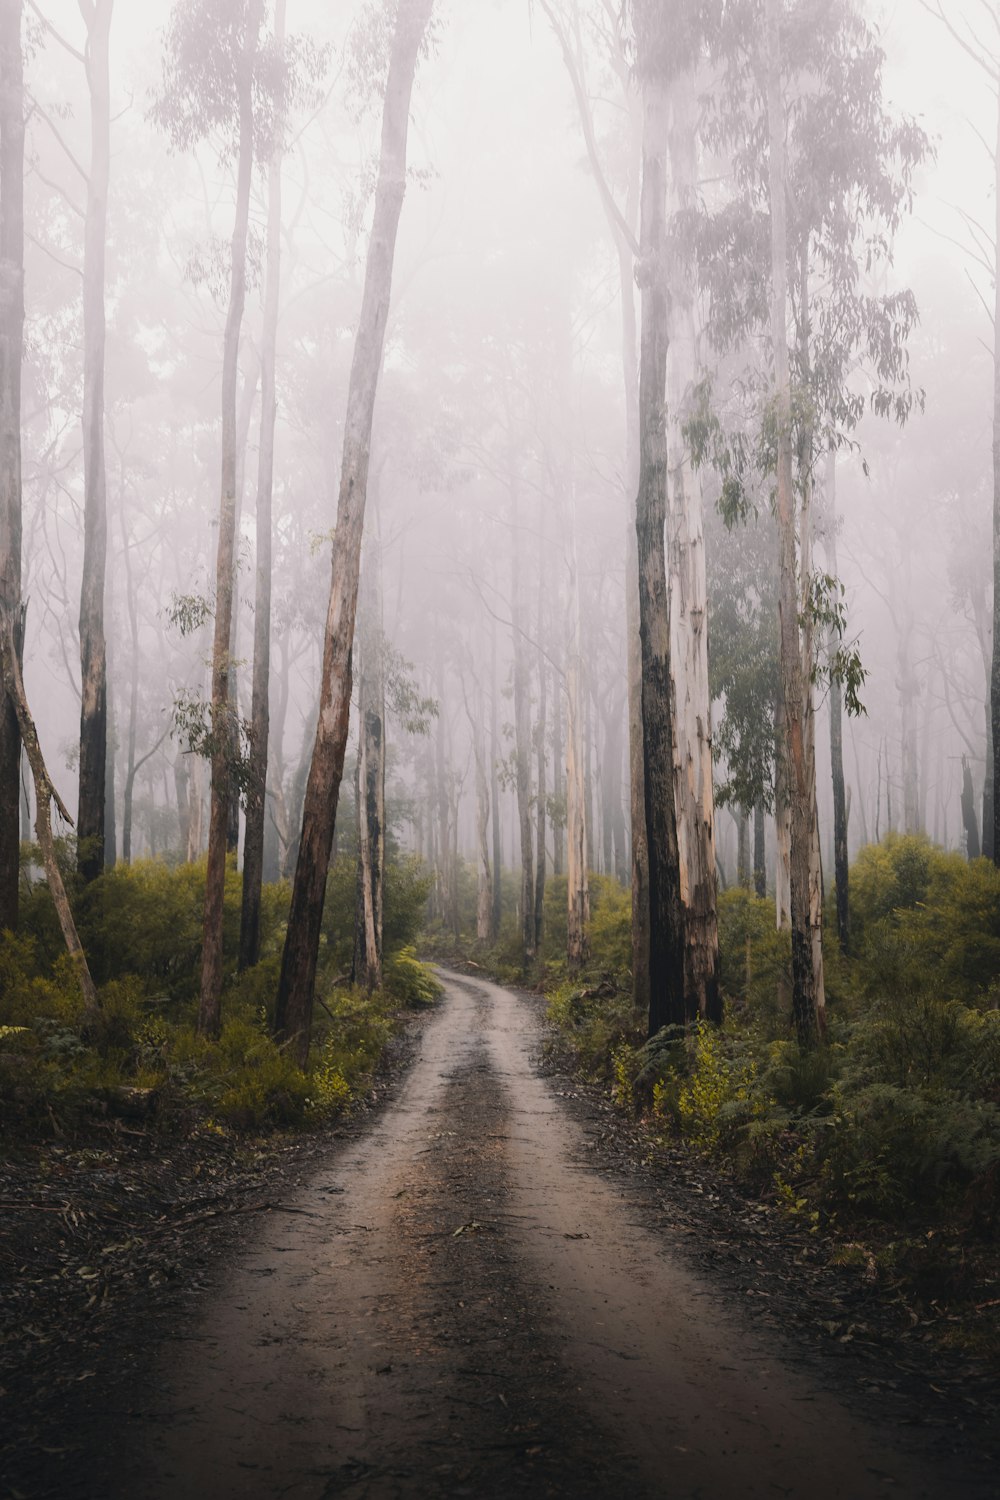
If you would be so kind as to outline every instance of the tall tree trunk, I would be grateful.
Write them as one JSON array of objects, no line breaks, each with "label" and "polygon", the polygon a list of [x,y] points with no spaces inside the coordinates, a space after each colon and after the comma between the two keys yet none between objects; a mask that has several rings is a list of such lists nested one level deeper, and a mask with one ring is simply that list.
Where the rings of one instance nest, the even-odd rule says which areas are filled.
[{"label": "tall tree trunk", "polygon": [[[815,643],[812,610],[813,548],[814,435],[809,405],[805,402],[805,413],[800,421],[799,444],[799,606],[802,701],[802,731],[806,785],[808,789],[807,812],[809,839],[808,870],[809,892],[809,927],[816,1025],[821,1035],[825,1032],[825,986],[822,937],[824,890],[818,815],[818,800],[816,780],[816,723],[812,692],[812,678],[815,661]],[[803,390],[812,391],[808,244],[806,240],[799,248],[799,357]]]},{"label": "tall tree trunk", "polygon": [[567,962],[570,970],[578,970],[587,959],[589,948],[589,879],[587,859],[586,794],[583,745],[582,670],[582,648],[575,520],[570,514],[570,637],[567,643],[566,662],[566,793],[567,827]]},{"label": "tall tree trunk", "polygon": [[408,116],[417,56],[433,8],[433,0],[400,0],[390,54],[383,118],[380,162],[361,310],[350,377],[330,596],[325,633],[318,723],[303,812],[303,822],[275,1012],[276,1035],[291,1041],[293,1055],[302,1066],[307,1061],[323,903],[348,731],[351,691],[351,661],[373,416],[388,314],[396,236],[405,188]]},{"label": "tall tree trunk", "polygon": [[492,634],[491,747],[490,751],[492,826],[492,853],[493,875],[491,924],[491,939],[495,942],[499,936],[502,917],[502,868],[500,791],[498,770],[500,750],[499,745],[497,705],[498,692],[496,647],[496,633],[494,627]]},{"label": "tall tree trunk", "polygon": [[[708,607],[701,476],[694,468],[683,429],[691,414],[692,398],[699,376],[695,307],[696,289],[694,268],[683,254],[670,257],[667,371],[670,559],[669,564],[675,801],[685,933],[685,981],[689,1005],[707,1020],[721,1021],[710,692],[708,670]],[[672,211],[681,212],[694,208],[697,191],[697,104],[693,77],[685,72],[671,84],[669,148]]]},{"label": "tall tree trunk", "polygon": [[380,549],[373,545],[367,547],[361,581],[358,630],[360,651],[358,785],[357,812],[358,838],[358,899],[356,909],[352,981],[371,992],[382,984],[385,835],[385,704]]},{"label": "tall tree trunk", "polygon": [[229,699],[234,582],[237,474],[237,390],[240,336],[245,302],[248,221],[253,161],[253,73],[262,9],[261,0],[249,0],[246,45],[239,63],[239,146],[236,208],[231,247],[231,279],[223,358],[221,492],[212,667],[211,714],[211,796],[198,1031],[213,1038],[220,1032],[223,965],[223,914],[232,775],[232,713]]},{"label": "tall tree trunk", "polygon": [[996,752],[1000,743],[1000,79],[998,79],[997,93],[998,105],[995,154],[995,244],[996,264],[994,278],[995,297],[994,310],[994,373],[992,454],[993,466],[993,593],[992,616],[992,663],[990,690],[990,703],[993,755],[992,811],[993,817],[992,847],[994,864],[1000,867],[1000,755]]},{"label": "tall tree trunk", "polygon": [[645,826],[648,862],[649,920],[649,1034],[692,1017],[685,1004],[684,933],[674,795],[670,655],[670,625],[665,546],[667,483],[666,380],[668,310],[665,277],[667,258],[666,211],[667,102],[662,84],[648,75],[643,82],[643,151],[640,282],[642,295],[639,402],[640,466],[636,512]]},{"label": "tall tree trunk", "polygon": [[[23,58],[21,40],[23,0],[0,0],[0,613],[11,621],[14,653],[19,660],[23,645],[23,618],[21,596],[22,504],[21,496],[21,376],[24,324],[23,182],[24,176],[24,111]],[[0,694],[0,931],[18,928],[21,734],[14,700],[9,691]]]},{"label": "tall tree trunk", "polygon": [[513,702],[515,749],[515,779],[520,843],[521,889],[520,907],[522,963],[526,968],[536,952],[534,863],[531,818],[531,782],[530,675],[524,627],[523,578],[520,537],[519,490],[518,479],[511,454],[509,486],[512,545],[511,556],[511,601],[513,672]]},{"label": "tall tree trunk", "polygon": [[749,814],[745,808],[740,807],[735,810],[735,816],[737,827],[737,885],[744,890],[751,888],[751,877],[750,828]]},{"label": "tall tree trunk", "polygon": [[[842,951],[846,954],[849,946],[849,869],[848,846],[848,808],[843,760],[843,721],[842,684],[835,675],[830,685],[830,736],[834,815],[834,867],[838,940]],[[827,466],[827,513],[826,546],[830,575],[838,577],[836,491],[836,457],[831,452]]]},{"label": "tall tree trunk", "polygon": [[754,844],[753,851],[754,873],[754,888],[756,896],[762,900],[766,897],[765,817],[763,804],[758,802],[754,809]]},{"label": "tall tree trunk", "polygon": [[[534,907],[535,929],[534,935],[536,952],[540,949],[543,933],[545,887],[546,883],[546,755],[545,743],[547,724],[547,671],[545,658],[541,646],[543,630],[544,571],[540,564],[537,618],[538,713],[535,728],[536,762],[536,851]],[[546,553],[543,522],[542,557]]]},{"label": "tall tree trunk", "polygon": [[105,589],[107,550],[107,522],[104,436],[105,324],[105,267],[110,151],[109,37],[114,0],[96,0],[79,5],[87,26],[86,69],[91,101],[91,160],[88,180],[83,275],[84,373],[83,430],[84,471],[84,545],[79,623],[81,662],[81,706],[78,821],[78,871],[87,882],[101,873],[104,863],[107,738],[107,673],[105,631]]},{"label": "tall tree trunk", "polygon": [[779,534],[779,619],[780,693],[783,712],[784,743],[782,747],[790,817],[790,886],[793,1010],[798,1038],[804,1046],[815,1042],[818,1029],[816,978],[814,970],[810,901],[814,793],[814,766],[809,763],[804,721],[806,702],[803,680],[799,614],[801,608],[796,540],[796,505],[793,476],[791,388],[787,336],[787,263],[785,121],[781,90],[779,0],[766,0],[766,24],[772,291],[771,324],[776,389],[777,423],[777,514]]},{"label": "tall tree trunk", "polygon": [[967,858],[971,861],[979,858],[981,853],[975,806],[975,800],[971,772],[967,758],[963,756],[962,767],[961,813],[966,834],[966,844]]},{"label": "tall tree trunk", "polygon": [[[233,570],[227,695],[228,701],[227,731],[229,738],[230,763],[235,764],[241,754],[238,675],[240,611],[239,606],[239,558],[234,548]],[[246,458],[259,373],[256,361],[251,372],[245,376],[239,399],[236,428],[236,466],[234,524],[234,540],[239,537],[244,499]],[[241,802],[239,796],[229,796],[226,839],[228,854],[235,856],[238,852]]]},{"label": "tall tree trunk", "polygon": [[[267,261],[261,352],[261,409],[256,510],[256,566],[250,750],[247,787],[239,961],[241,971],[257,963],[260,955],[260,911],[263,870],[269,721],[272,545],[272,511],[276,412],[276,348],[280,292],[282,185],[282,109],[276,110],[278,122],[268,181]],[[274,43],[280,55],[284,51],[286,0],[275,0]]]},{"label": "tall tree trunk", "polygon": [[473,744],[476,776],[476,836],[478,869],[477,878],[477,909],[476,930],[477,942],[485,948],[492,939],[493,880],[491,865],[489,832],[490,812],[490,787],[487,769],[487,749],[482,688],[477,686],[474,712],[467,711]]},{"label": "tall tree trunk", "polygon": [[563,774],[563,729],[561,696],[557,683],[552,699],[552,769],[554,814],[552,820],[553,876],[560,877],[564,871],[564,838],[565,820]]}]

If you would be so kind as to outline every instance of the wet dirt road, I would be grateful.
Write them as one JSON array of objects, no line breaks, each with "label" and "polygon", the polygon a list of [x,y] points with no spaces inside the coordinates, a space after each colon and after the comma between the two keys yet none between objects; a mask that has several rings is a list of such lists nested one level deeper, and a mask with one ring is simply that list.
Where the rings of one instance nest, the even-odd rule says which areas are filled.
[{"label": "wet dirt road", "polygon": [[582,1136],[534,1065],[538,1025],[524,1000],[484,981],[445,974],[446,999],[423,1035],[420,1053],[398,1098],[361,1141],[348,1146],[281,1212],[270,1215],[253,1250],[233,1270],[200,1326],[184,1329],[162,1359],[155,1402],[124,1441],[120,1494],[159,1500],[308,1500],[507,1495],[735,1500],[739,1497],[834,1497],[986,1495],[950,1474],[895,1450],[721,1307],[709,1287],[681,1266],[624,1195],[583,1162]]}]

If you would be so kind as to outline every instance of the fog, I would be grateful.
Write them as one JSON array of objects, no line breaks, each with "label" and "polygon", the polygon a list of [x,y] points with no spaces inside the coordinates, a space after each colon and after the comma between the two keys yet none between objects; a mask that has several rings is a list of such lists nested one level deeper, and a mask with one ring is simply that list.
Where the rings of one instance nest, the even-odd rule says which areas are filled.
[{"label": "fog", "polygon": [[[392,841],[432,862],[443,909],[450,860],[477,867],[477,744],[490,764],[503,867],[519,867],[515,644],[522,655],[533,836],[537,838],[539,764],[548,870],[565,870],[566,688],[578,600],[586,833],[591,871],[627,881],[630,867],[625,556],[634,470],[624,409],[620,263],[589,162],[574,91],[544,7],[517,0],[441,1],[413,93],[408,168],[372,449],[363,570],[379,573],[388,670],[387,821]],[[913,288],[921,318],[909,341],[910,378],[926,399],[903,426],[868,414],[836,458],[837,570],[846,590],[847,636],[861,651],[863,712],[843,729],[851,853],[890,830],[923,831],[951,850],[968,848],[959,799],[968,765],[981,837],[986,770],[992,604],[992,245],[995,109],[987,77],[916,0],[864,8],[885,49],[885,105],[917,115],[937,154],[922,164],[877,291]],[[107,277],[108,662],[117,857],[196,855],[208,841],[208,770],[177,727],[177,704],[208,696],[211,620],[185,633],[177,623],[184,601],[212,600],[218,519],[221,378],[235,166],[212,136],[191,150],[173,149],[150,113],[161,79],[167,0],[117,0],[111,31],[112,112]],[[291,874],[314,726],[348,377],[360,304],[381,116],[379,83],[367,90],[354,46],[365,8],[288,0],[287,30],[329,48],[323,75],[296,104],[283,171],[281,307],[277,338],[273,630],[265,879]],[[25,678],[52,773],[68,806],[75,806],[78,751],[83,490],[81,256],[90,122],[80,12],[72,0],[42,0],[27,13],[26,324],[23,409]],[[240,352],[237,682],[241,714],[250,713],[266,172],[256,172],[251,206],[250,283]],[[601,41],[618,7],[564,0],[556,12],[577,23],[599,154],[622,209],[637,223],[635,105]],[[815,687],[820,843],[828,880],[834,864],[828,689]],[[705,476],[712,653],[712,584],[744,541],[714,517],[712,475]],[[722,882],[736,882],[738,808],[716,808],[716,849]],[[354,726],[336,832],[340,848],[353,842]],[[698,163],[707,202],[725,191],[727,165],[706,151]],[[703,342],[700,354],[725,394],[734,366]],[[957,26],[983,10],[949,2]],[[768,885],[773,885],[773,833],[768,819]],[[816,559],[829,566],[820,527]]]}]

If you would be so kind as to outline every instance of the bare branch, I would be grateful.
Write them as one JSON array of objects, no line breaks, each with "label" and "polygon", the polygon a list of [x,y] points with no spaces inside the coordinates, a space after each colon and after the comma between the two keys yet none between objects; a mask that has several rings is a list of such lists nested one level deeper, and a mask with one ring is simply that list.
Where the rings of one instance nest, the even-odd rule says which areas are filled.
[{"label": "bare branch", "polygon": [[548,0],[539,0],[560,46],[576,99],[589,161],[612,232],[623,239],[635,257],[640,255],[638,240],[618,206],[605,177],[598,155],[590,103],[583,86],[581,75],[564,29]]},{"label": "bare branch", "polygon": [[85,55],[67,41],[56,29],[51,22],[42,12],[35,0],[28,0],[28,4],[44,28],[57,42],[62,47],[82,64],[86,65]]}]

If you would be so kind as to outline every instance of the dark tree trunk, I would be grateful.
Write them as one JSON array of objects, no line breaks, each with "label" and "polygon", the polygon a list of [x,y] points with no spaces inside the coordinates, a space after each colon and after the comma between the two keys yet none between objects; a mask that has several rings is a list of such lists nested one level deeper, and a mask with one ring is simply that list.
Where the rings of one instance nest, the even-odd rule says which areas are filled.
[{"label": "dark tree trunk", "polygon": [[[994,864],[1000,866],[1000,756],[996,753],[1000,742],[1000,332],[996,333],[994,345],[992,463],[993,469],[993,564],[992,651],[990,701],[993,755],[992,798],[992,850]],[[995,150],[995,239],[997,266],[995,276],[994,329],[1000,331],[1000,92],[998,92],[997,132]]]},{"label": "dark tree trunk", "polygon": [[[21,500],[21,375],[24,323],[23,194],[24,162],[24,107],[21,0],[0,0],[0,615],[12,621],[14,651],[19,659],[24,644],[21,590],[22,505]],[[0,930],[16,930],[18,924],[21,736],[14,699],[9,692],[0,693]]]},{"label": "dark tree trunk", "polygon": [[[233,591],[231,614],[227,697],[228,701],[227,730],[229,741],[229,754],[232,765],[236,763],[241,753],[239,705],[239,681],[237,665],[239,654],[239,560],[234,551]],[[234,538],[239,537],[245,488],[245,465],[258,379],[258,370],[255,363],[252,373],[245,377],[238,407],[236,447]],[[240,796],[230,796],[226,837],[228,854],[235,856],[238,852],[241,802]]]},{"label": "dark tree trunk", "polygon": [[667,464],[666,413],[667,302],[665,285],[667,110],[663,87],[653,77],[644,79],[643,164],[641,207],[641,287],[642,295],[639,409],[640,468],[636,509],[644,806],[648,867],[649,919],[649,1034],[693,1018],[686,1012],[684,987],[684,935],[678,845],[674,803],[670,660],[670,630],[665,549]]},{"label": "dark tree trunk", "polygon": [[766,895],[765,815],[763,805],[759,802],[754,809],[754,848],[753,852],[754,870],[754,890],[758,898],[763,899]]},{"label": "dark tree trunk", "polygon": [[983,856],[994,862],[994,811],[993,807],[995,767],[994,762],[994,747],[990,709],[987,703],[986,720],[986,770],[983,791],[982,824],[983,830]]},{"label": "dark tree trunk", "polygon": [[518,481],[512,460],[509,489],[511,510],[511,592],[513,671],[513,701],[515,748],[515,783],[519,830],[521,877],[521,944],[523,966],[529,965],[536,951],[534,862],[531,817],[531,781],[530,676],[524,627],[522,560],[521,556]]},{"label": "dark tree trunk", "polygon": [[538,715],[535,730],[537,777],[536,794],[536,854],[534,908],[535,930],[535,950],[540,949],[543,933],[543,916],[546,875],[546,761],[545,747],[547,710],[546,675],[546,662],[540,647],[543,628],[544,573],[540,567],[537,620],[537,639],[539,643],[537,662],[539,684]]},{"label": "dark tree trunk", "polygon": [[354,950],[351,980],[371,992],[382,985],[385,831],[385,698],[382,639],[381,558],[379,547],[372,545],[366,552],[359,607],[358,639],[360,648],[357,807],[358,852]]},{"label": "dark tree trunk", "polygon": [[[269,170],[267,240],[267,269],[261,351],[261,410],[256,513],[256,564],[251,729],[247,792],[239,960],[241,971],[257,963],[260,955],[260,910],[263,873],[269,722],[272,544],[272,511],[276,410],[276,349],[280,288],[281,217],[281,155],[283,147],[279,125]],[[284,49],[286,0],[275,0],[274,40],[279,53]]]},{"label": "dark tree trunk", "polygon": [[279,1038],[290,1040],[293,1057],[302,1065],[307,1061],[324,897],[347,740],[351,692],[351,663],[373,415],[390,299],[395,242],[405,187],[408,114],[418,51],[430,17],[434,0],[400,0],[389,63],[383,118],[380,164],[362,302],[349,384],[341,480],[321,679],[319,717],[303,812],[303,822],[276,1005],[275,1029]]},{"label": "dark tree trunk", "polygon": [[[835,676],[830,686],[830,732],[834,817],[834,868],[838,940],[842,952],[847,953],[849,944],[849,870],[848,847],[848,806],[843,759],[843,696],[841,681]],[[827,550],[830,572],[835,578],[838,574],[836,496],[836,457],[831,454],[828,463],[827,504]]]},{"label": "dark tree trunk", "polygon": [[198,1032],[215,1037],[220,1032],[223,967],[223,912],[232,784],[231,764],[230,645],[232,633],[236,521],[237,397],[239,343],[245,302],[247,234],[253,160],[253,73],[262,7],[261,0],[250,0],[246,47],[239,64],[239,147],[236,210],[231,246],[231,283],[224,343],[222,387],[222,442],[221,491],[211,689],[211,795]]},{"label": "dark tree trunk", "polygon": [[88,181],[83,278],[84,368],[83,448],[84,452],[84,546],[79,624],[81,661],[81,702],[78,822],[78,871],[87,882],[101,873],[104,863],[107,738],[107,675],[105,629],[105,589],[107,550],[106,480],[104,443],[105,319],[105,272],[107,205],[110,165],[109,38],[113,0],[96,0],[82,9],[87,25],[86,69],[91,101],[91,161]]},{"label": "dark tree trunk", "polygon": [[491,936],[494,943],[499,936],[502,918],[502,867],[500,795],[498,771],[499,761],[499,743],[497,709],[498,684],[497,679],[496,642],[494,629],[492,637],[491,749],[490,758],[491,769],[490,782],[491,797],[493,878],[492,887]]},{"label": "dark tree trunk", "polygon": [[554,813],[551,822],[553,857],[553,875],[558,877],[564,873],[564,837],[565,819],[563,766],[564,756],[562,708],[562,697],[557,681],[552,700],[552,772]]},{"label": "dark tree trunk", "polygon": [[962,758],[962,777],[961,808],[966,837],[967,858],[971,861],[979,858],[981,854],[979,833],[976,816],[974,792],[971,772],[967,758]]},{"label": "dark tree trunk", "polygon": [[751,879],[750,829],[749,816],[745,808],[740,807],[736,811],[737,835],[737,884],[741,889],[750,889]]}]

